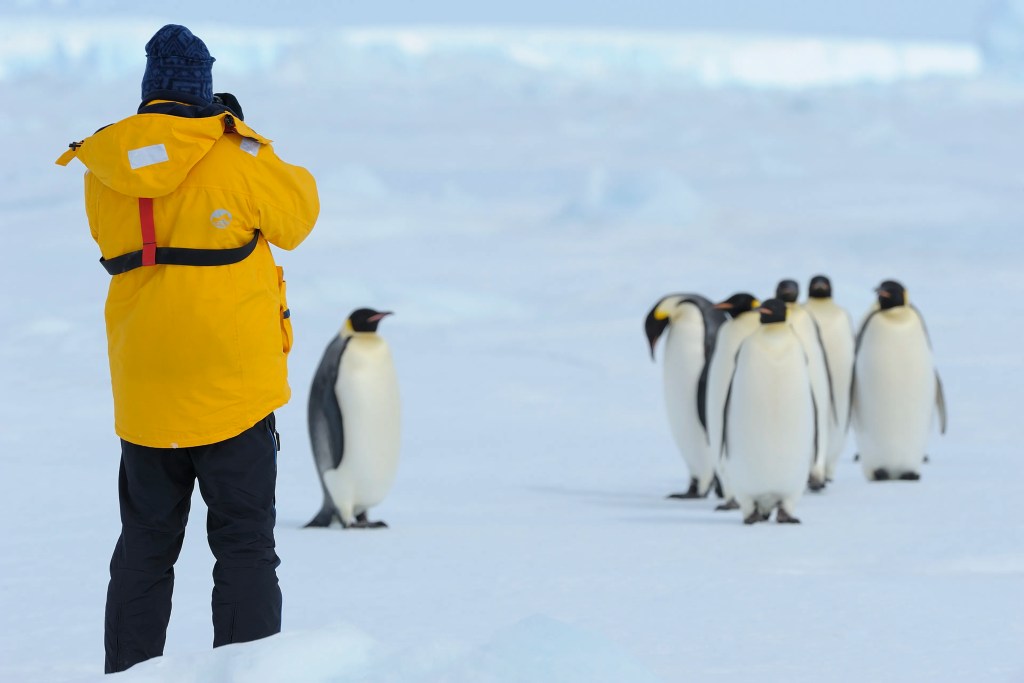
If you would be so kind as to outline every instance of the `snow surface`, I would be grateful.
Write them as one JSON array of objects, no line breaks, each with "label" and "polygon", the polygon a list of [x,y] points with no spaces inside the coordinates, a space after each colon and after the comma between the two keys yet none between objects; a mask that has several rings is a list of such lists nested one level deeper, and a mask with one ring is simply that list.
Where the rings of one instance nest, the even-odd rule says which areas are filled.
[{"label": "snow surface", "polygon": [[[0,329],[0,466],[6,486],[0,500],[0,682],[111,681],[158,683],[244,681],[602,682],[691,681],[1024,681],[1024,545],[1018,404],[1022,387],[1024,159],[1021,86],[990,79],[973,63],[933,74],[888,71],[885,78],[832,76],[791,88],[790,60],[771,83],[678,77],[661,61],[642,79],[646,55],[689,54],[652,48],[623,68],[624,45],[666,45],[671,35],[544,34],[533,62],[509,55],[531,41],[496,31],[441,42],[434,31],[367,32],[377,38],[355,51],[312,38],[334,32],[331,26],[245,33],[208,26],[217,88],[237,93],[253,128],[271,137],[282,157],[308,166],[319,180],[323,206],[318,228],[298,251],[277,254],[287,273],[296,340],[290,362],[294,400],[277,414],[282,435],[278,500],[284,633],[263,641],[210,650],[210,567],[199,496],[181,557],[165,656],[110,679],[100,677],[106,566],[116,537],[118,445],[113,433],[102,311],[107,281],[83,218],[80,168],[52,165],[66,144],[135,111],[143,42],[164,20],[106,25],[19,18],[0,49],[0,227],[9,255],[0,273],[7,322]],[[805,282],[818,271],[830,274],[839,300],[859,319],[881,279],[901,278],[928,322],[951,413],[949,434],[934,440],[921,483],[867,484],[847,447],[833,486],[800,502],[801,526],[742,525],[736,513],[713,513],[714,501],[668,501],[687,476],[663,416],[659,368],[650,361],[641,325],[647,309],[666,292],[695,291],[719,299],[744,289],[765,297],[784,276]],[[380,329],[393,347],[403,394],[403,455],[394,491],[371,515],[392,525],[384,532],[301,529],[319,506],[320,492],[305,430],[305,395],[322,350],[350,310],[365,305],[396,311]],[[785,45],[727,35],[707,54],[787,55]],[[905,45],[874,43],[879,55],[905,54]],[[946,55],[974,55],[971,46],[950,46]],[[426,51],[397,50],[412,36]],[[809,73],[823,67],[811,52]]]}]

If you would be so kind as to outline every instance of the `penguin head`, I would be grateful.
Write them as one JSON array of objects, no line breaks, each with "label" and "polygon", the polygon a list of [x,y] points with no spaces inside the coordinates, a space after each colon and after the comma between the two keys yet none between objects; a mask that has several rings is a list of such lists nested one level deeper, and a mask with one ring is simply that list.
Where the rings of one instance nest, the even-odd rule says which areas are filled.
[{"label": "penguin head", "polygon": [[824,275],[815,275],[810,281],[808,295],[811,298],[819,298],[823,299],[832,297],[832,290],[831,283],[828,277]]},{"label": "penguin head", "polygon": [[662,306],[664,299],[656,304],[646,316],[644,328],[646,337],[649,343],[650,350],[652,361],[655,357],[655,347],[658,340],[669,324],[669,316]]},{"label": "penguin head", "polygon": [[876,290],[880,307],[883,310],[906,305],[907,303],[907,293],[905,288],[900,282],[893,280],[884,280]]},{"label": "penguin head", "polygon": [[794,280],[790,279],[780,280],[777,286],[776,293],[776,297],[787,303],[795,303],[799,295],[799,284]]},{"label": "penguin head", "polygon": [[376,333],[380,321],[385,317],[394,313],[387,311],[383,312],[368,308],[361,308],[353,311],[347,319],[345,328],[347,333]]},{"label": "penguin head", "polygon": [[752,295],[745,292],[734,294],[727,299],[719,303],[714,305],[714,308],[722,311],[734,318],[745,312],[757,309],[760,305],[760,301]]},{"label": "penguin head", "polygon": [[779,298],[774,298],[766,301],[759,307],[760,319],[761,324],[768,324],[785,323],[787,315],[787,307],[786,302]]},{"label": "penguin head", "polygon": [[673,294],[664,297],[658,301],[648,314],[645,320],[645,334],[649,343],[652,360],[654,360],[656,342],[674,320],[678,319],[681,312],[680,306],[688,301],[687,295]]}]

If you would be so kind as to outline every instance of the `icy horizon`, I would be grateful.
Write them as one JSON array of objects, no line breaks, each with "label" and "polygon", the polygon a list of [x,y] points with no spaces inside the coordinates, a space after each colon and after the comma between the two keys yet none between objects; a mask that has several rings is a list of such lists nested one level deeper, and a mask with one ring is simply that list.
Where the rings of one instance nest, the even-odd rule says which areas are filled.
[{"label": "icy horizon", "polygon": [[[985,69],[979,49],[968,43],[725,32],[429,26],[409,27],[360,27],[242,28],[225,23],[205,22],[190,26],[209,44],[216,59],[215,73],[229,78],[265,73],[271,80],[301,79],[296,64],[332,65],[315,72],[319,82],[457,82],[485,71],[504,79],[545,76],[577,83],[643,83],[657,87],[795,89],[858,85],[880,85],[931,78],[970,79],[980,76]],[[5,20],[12,35],[0,48],[0,83],[40,77],[90,77],[104,82],[138,75],[145,43],[163,19],[121,18],[90,22],[12,17]]]}]

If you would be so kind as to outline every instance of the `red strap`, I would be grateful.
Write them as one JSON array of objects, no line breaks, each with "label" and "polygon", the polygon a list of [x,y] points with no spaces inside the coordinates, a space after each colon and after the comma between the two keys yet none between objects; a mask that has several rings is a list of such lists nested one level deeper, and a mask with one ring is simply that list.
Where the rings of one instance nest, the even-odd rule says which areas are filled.
[{"label": "red strap", "polygon": [[153,214],[153,199],[140,197],[138,201],[142,237],[143,241],[142,258],[142,266],[151,266],[156,264],[156,246],[155,230]]}]

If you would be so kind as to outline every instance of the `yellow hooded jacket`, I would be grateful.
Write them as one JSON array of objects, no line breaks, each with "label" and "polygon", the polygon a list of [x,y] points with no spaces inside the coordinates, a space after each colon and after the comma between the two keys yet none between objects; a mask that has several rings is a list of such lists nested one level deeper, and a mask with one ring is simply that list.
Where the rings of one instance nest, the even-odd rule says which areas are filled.
[{"label": "yellow hooded jacket", "polygon": [[213,444],[243,432],[290,399],[286,361],[292,338],[282,270],[275,263],[268,243],[291,251],[310,233],[320,211],[315,181],[308,171],[278,159],[269,141],[228,112],[214,110],[214,115],[192,118],[160,113],[141,113],[109,126],[74,146],[56,162],[63,166],[76,156],[85,166],[85,204],[91,233],[106,260],[143,248],[141,198],[152,198],[151,217],[157,246],[220,250],[245,246],[260,231],[255,250],[241,262],[218,266],[146,265],[111,277],[105,311],[116,433],[127,442],[161,449]]}]

